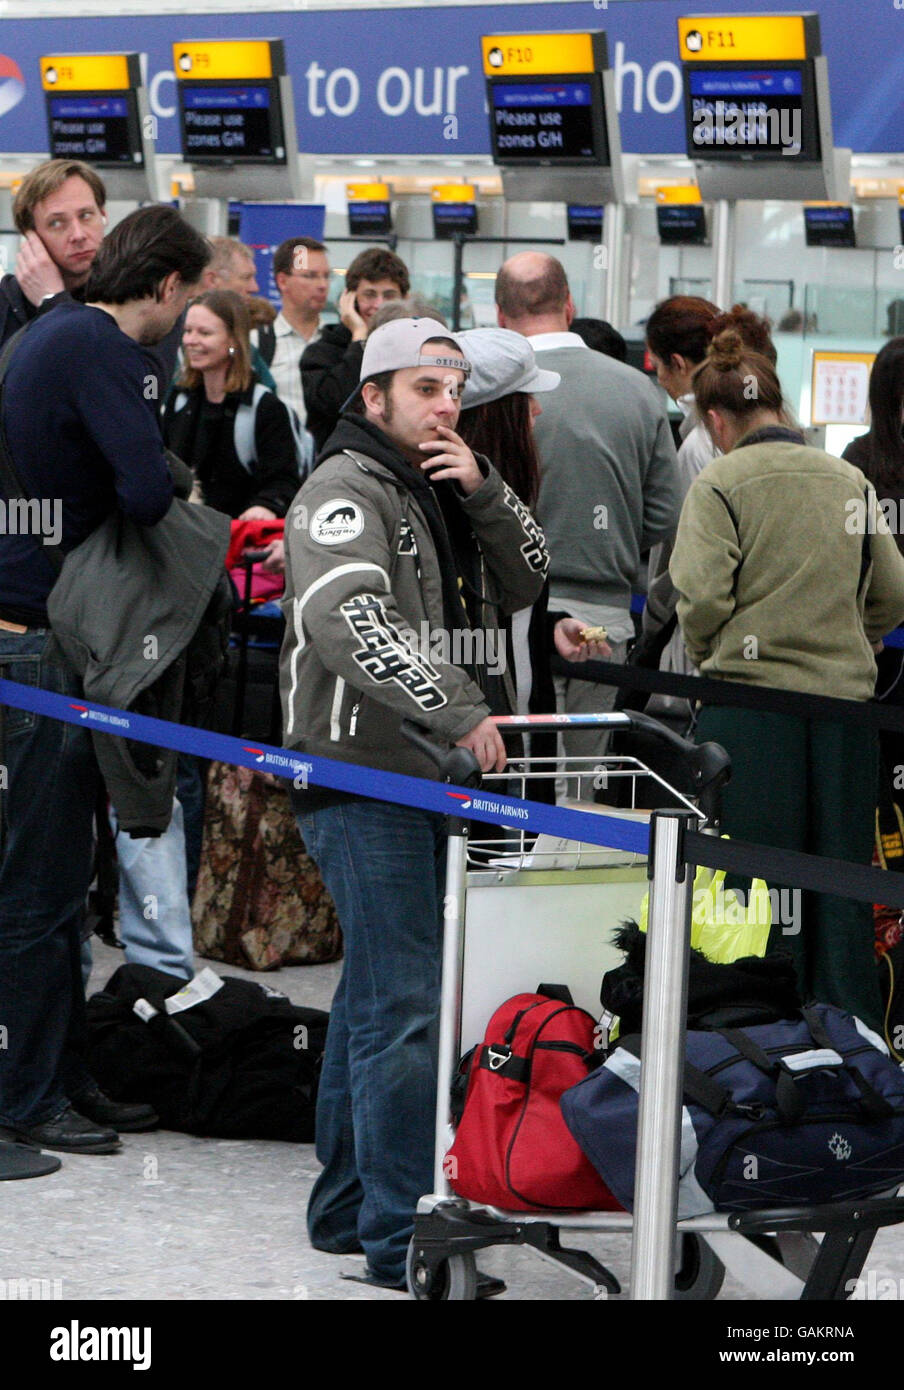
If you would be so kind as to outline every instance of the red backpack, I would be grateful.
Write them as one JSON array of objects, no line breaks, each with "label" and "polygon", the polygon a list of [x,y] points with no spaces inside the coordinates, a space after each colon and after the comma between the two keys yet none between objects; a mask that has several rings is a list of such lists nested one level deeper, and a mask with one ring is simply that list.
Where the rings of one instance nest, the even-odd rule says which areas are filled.
[{"label": "red backpack", "polygon": [[620,1205],[578,1147],[564,1123],[559,1104],[562,1093],[582,1079],[604,1058],[595,1047],[595,1022],[590,1014],[574,1005],[566,989],[562,998],[526,993],[511,998],[492,1015],[484,1040],[461,1064],[469,1070],[463,1113],[443,1167],[455,1192],[468,1199],[507,1209],[582,1209],[621,1210]]}]

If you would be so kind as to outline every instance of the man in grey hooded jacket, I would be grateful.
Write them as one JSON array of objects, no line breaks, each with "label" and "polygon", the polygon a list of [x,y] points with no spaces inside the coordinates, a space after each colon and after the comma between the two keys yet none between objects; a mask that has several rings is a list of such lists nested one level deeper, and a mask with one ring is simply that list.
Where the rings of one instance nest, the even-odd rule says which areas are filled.
[{"label": "man in grey hooded jacket", "polygon": [[[486,459],[475,456],[454,431],[467,365],[462,347],[443,326],[429,319],[402,319],[379,327],[367,340],[361,370],[361,413],[343,415],[287,517],[287,629],[281,673],[286,745],[330,758],[432,778],[436,766],[402,739],[400,724],[405,716],[424,726],[439,744],[470,747],[484,771],[503,770],[506,754],[490,712],[505,713],[505,674],[479,658],[500,649],[492,639],[498,618],[534,602],[542,587],[548,562],[542,530]],[[417,809],[309,787],[295,793],[301,831],[337,906],[346,946],[343,973],[333,1002],[317,1108],[317,1154],[324,1166],[310,1199],[307,1224],[314,1247],[336,1253],[365,1250],[370,1282],[401,1289],[416,1203],[431,1187],[445,849],[444,817]]]}]

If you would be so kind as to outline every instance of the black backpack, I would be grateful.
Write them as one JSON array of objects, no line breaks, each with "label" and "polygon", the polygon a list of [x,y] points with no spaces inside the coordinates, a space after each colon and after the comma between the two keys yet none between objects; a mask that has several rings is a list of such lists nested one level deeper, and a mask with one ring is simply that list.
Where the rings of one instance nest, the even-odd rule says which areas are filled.
[{"label": "black backpack", "polygon": [[317,1084],[329,1014],[292,1004],[287,997],[267,985],[205,971],[195,981],[222,979],[216,992],[171,1015],[166,1012],[165,1000],[185,989],[186,981],[146,966],[124,964],[88,1002],[88,1066],[103,1090],[116,1100],[148,1102],[156,1109],[164,1128],[207,1136],[313,1141]]}]

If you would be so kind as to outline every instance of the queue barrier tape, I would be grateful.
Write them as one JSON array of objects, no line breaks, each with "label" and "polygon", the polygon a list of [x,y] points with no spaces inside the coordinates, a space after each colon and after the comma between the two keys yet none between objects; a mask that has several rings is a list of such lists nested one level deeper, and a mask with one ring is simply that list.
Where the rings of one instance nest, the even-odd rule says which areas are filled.
[{"label": "queue barrier tape", "polygon": [[[303,754],[113,708],[0,678],[0,704],[85,727],[91,732],[109,734],[290,779],[303,777],[302,785],[316,785],[439,813],[649,855],[649,825],[507,796]],[[711,836],[687,829],[682,840],[681,861],[763,879],[771,886],[784,885],[904,909],[904,874],[830,858]]]},{"label": "queue barrier tape", "polygon": [[744,708],[834,721],[868,728],[904,731],[904,708],[874,700],[856,700],[827,696],[819,696],[785,689],[701,676],[688,676],[637,665],[627,665],[591,660],[579,664],[568,662],[556,654],[552,659],[553,672],[565,677],[650,694],[662,694],[710,705]]},{"label": "queue barrier tape", "polygon": [[108,734],[291,779],[302,778],[299,786],[318,786],[459,817],[648,855],[649,827],[644,823],[552,806],[481,789],[471,789],[278,748],[97,704],[79,697],[67,696],[0,678],[0,704],[86,727],[92,733]]}]

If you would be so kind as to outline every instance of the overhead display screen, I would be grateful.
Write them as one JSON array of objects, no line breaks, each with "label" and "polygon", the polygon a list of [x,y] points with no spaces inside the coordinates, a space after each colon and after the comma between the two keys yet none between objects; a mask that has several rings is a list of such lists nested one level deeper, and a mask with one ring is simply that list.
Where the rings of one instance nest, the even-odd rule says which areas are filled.
[{"label": "overhead display screen", "polygon": [[853,212],[851,207],[840,206],[836,207],[804,207],[806,245],[809,247],[831,247],[852,248],[856,246]]},{"label": "overhead display screen", "polygon": [[392,229],[390,202],[383,200],[357,200],[348,202],[349,235],[370,236],[388,234]]},{"label": "overhead display screen", "polygon": [[437,239],[449,239],[456,232],[474,234],[477,230],[477,208],[474,202],[437,201],[432,204],[434,234]]},{"label": "overhead display screen", "polygon": [[251,83],[193,84],[181,80],[179,87],[183,156],[191,163],[232,161],[274,164],[284,164],[286,159],[278,94],[275,83],[270,81]]},{"label": "overhead display screen", "polygon": [[594,205],[567,204],[567,216],[568,238],[572,240],[583,240],[595,242],[600,242],[602,238],[603,226],[603,205]]},{"label": "overhead display screen", "polygon": [[496,79],[489,83],[493,153],[498,163],[608,164],[609,157],[603,117],[601,84],[598,75],[584,75],[576,78],[503,81]]},{"label": "overhead display screen", "polygon": [[47,103],[50,158],[81,159],[91,164],[140,166],[144,163],[134,95],[131,91],[118,94],[72,94],[48,95]]},{"label": "overhead display screen", "polygon": [[691,67],[685,71],[687,154],[696,158],[783,158],[803,162],[818,162],[820,155],[814,82],[810,63],[802,63],[743,68],[733,66]]},{"label": "overhead display screen", "polygon": [[702,244],[706,243],[706,232],[705,211],[701,204],[667,204],[657,207],[657,224],[660,241],[662,245]]}]

